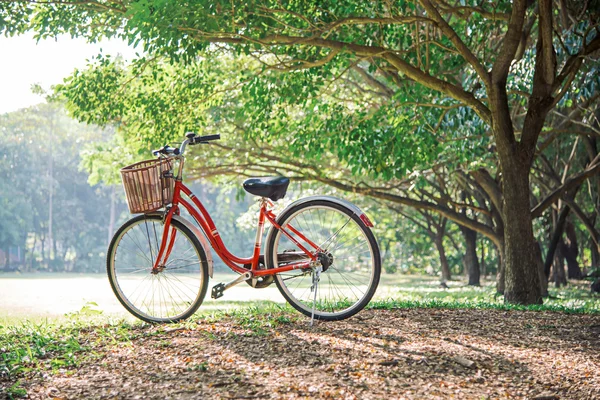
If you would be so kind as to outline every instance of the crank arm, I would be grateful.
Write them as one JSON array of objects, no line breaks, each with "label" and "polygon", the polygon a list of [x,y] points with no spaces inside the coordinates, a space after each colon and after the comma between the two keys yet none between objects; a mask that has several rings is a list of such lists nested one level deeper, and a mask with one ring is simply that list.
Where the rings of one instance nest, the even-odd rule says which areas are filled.
[{"label": "crank arm", "polygon": [[230,288],[248,280],[252,279],[253,275],[251,272],[245,272],[238,277],[234,280],[225,284],[223,290],[226,290]]}]

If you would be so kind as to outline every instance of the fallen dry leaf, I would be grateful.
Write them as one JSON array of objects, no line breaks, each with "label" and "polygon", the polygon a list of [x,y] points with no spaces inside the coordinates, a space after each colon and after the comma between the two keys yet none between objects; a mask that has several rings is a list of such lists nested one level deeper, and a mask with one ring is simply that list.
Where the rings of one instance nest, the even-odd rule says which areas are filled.
[{"label": "fallen dry leaf", "polygon": [[49,394],[70,399],[225,399],[234,398],[411,399],[480,398],[553,399],[600,399],[600,338],[593,326],[600,326],[600,315],[570,315],[557,313],[478,310],[405,309],[392,311],[370,310],[361,312],[358,318],[328,323],[321,322],[311,328],[305,319],[265,329],[259,334],[238,325],[231,318],[215,323],[199,323],[192,329],[174,329],[162,334],[143,335],[144,330],[150,332],[154,327],[139,327],[138,338],[126,345],[95,345],[93,351],[103,355],[100,359],[84,361],[78,368],[58,373],[31,374],[19,378],[31,399],[47,399]]}]

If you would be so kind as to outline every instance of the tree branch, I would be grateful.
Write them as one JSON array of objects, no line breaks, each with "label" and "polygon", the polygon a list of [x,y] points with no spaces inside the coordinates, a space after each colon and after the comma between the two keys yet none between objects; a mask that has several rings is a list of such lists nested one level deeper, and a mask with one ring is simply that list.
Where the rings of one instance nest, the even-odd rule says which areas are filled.
[{"label": "tree branch", "polygon": [[489,87],[490,81],[490,77],[486,69],[460,38],[456,32],[440,14],[433,4],[428,0],[420,0],[420,2],[429,14],[431,14],[439,27],[452,43],[462,56],[474,69],[486,87]]},{"label": "tree branch", "polygon": [[488,196],[490,200],[494,206],[497,210],[502,210],[503,195],[498,184],[486,169],[481,168],[481,169],[469,172],[470,174],[475,180],[482,188]]},{"label": "tree branch", "polygon": [[509,20],[507,33],[506,33],[498,56],[492,69],[491,77],[493,83],[499,84],[503,84],[506,80],[510,67],[520,43],[522,35],[525,15],[527,7],[527,0],[514,0],[512,7],[511,15]]},{"label": "tree branch", "polygon": [[600,34],[597,34],[594,39],[593,39],[582,47],[581,51],[574,55],[570,56],[556,78],[553,85],[552,90],[554,92],[560,88],[568,77],[575,74],[580,68],[586,56],[600,49]]},{"label": "tree branch", "polygon": [[471,93],[455,85],[431,75],[412,65],[395,54],[393,50],[377,46],[368,46],[325,39],[317,37],[298,37],[279,35],[271,35],[261,39],[256,39],[241,35],[217,36],[204,36],[202,32],[197,31],[205,41],[220,43],[226,43],[255,42],[267,47],[281,45],[291,46],[304,45],[327,48],[340,51],[353,53],[358,56],[371,57],[385,59],[400,73],[421,84],[432,89],[446,94],[451,97],[472,107],[477,114],[486,122],[491,123],[491,113],[487,107]]},{"label": "tree branch", "polygon": [[439,205],[429,202],[417,200],[387,192],[383,192],[366,188],[355,187],[342,184],[339,182],[323,177],[315,177],[315,180],[345,191],[364,194],[376,198],[389,201],[394,203],[406,205],[413,208],[433,211],[461,225],[465,226],[482,234],[487,237],[498,246],[502,244],[502,239],[493,229],[486,225],[471,219],[461,214]]},{"label": "tree branch", "polygon": [[358,65],[355,65],[351,68],[355,71],[370,85],[380,90],[381,91],[377,93],[381,93],[385,97],[389,99],[393,96],[394,92],[392,89],[385,85],[366,71]]},{"label": "tree branch", "polygon": [[334,30],[341,26],[348,25],[358,25],[381,24],[386,25],[409,24],[416,22],[435,23],[432,19],[426,17],[416,16],[396,16],[392,17],[348,17],[340,19],[320,29],[321,32],[326,32]]},{"label": "tree branch", "polygon": [[598,160],[599,156],[582,172],[575,176],[568,179],[561,185],[554,190],[532,209],[532,218],[540,217],[544,211],[561,198],[569,191],[583,182],[590,177],[596,175],[600,170],[600,163]]},{"label": "tree branch", "polygon": [[594,225],[591,220],[587,217],[583,211],[576,202],[572,199],[568,197],[564,199],[565,202],[571,209],[584,225],[590,234],[591,239],[600,251],[600,239],[598,231],[595,229]]},{"label": "tree branch", "polygon": [[[510,14],[492,11],[487,11],[481,7],[465,6],[453,6],[446,2],[442,0],[440,3],[443,11],[449,13],[454,14],[458,14],[461,18],[465,19],[469,17],[471,13],[476,13],[487,19],[495,21],[509,21],[510,17]],[[466,16],[462,14],[467,14]]]}]

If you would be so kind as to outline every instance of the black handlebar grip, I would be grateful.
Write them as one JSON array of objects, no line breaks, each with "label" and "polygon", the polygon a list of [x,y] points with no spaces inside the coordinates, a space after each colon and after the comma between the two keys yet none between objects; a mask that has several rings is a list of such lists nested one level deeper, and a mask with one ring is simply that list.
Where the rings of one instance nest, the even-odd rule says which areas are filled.
[{"label": "black handlebar grip", "polygon": [[213,135],[209,135],[205,136],[197,137],[194,138],[194,143],[207,143],[210,141],[214,140],[218,140],[222,137],[221,136],[220,134],[215,134]]}]

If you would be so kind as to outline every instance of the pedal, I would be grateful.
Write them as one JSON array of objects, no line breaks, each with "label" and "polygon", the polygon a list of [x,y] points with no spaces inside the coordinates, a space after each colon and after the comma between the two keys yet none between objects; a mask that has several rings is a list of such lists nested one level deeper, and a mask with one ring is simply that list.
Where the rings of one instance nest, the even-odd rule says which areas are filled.
[{"label": "pedal", "polygon": [[217,284],[212,288],[211,295],[212,299],[217,299],[223,296],[225,290],[226,290],[242,282],[252,279],[252,273],[249,271],[242,274],[234,280],[226,284],[222,283]]},{"label": "pedal", "polygon": [[226,287],[224,283],[220,283],[212,287],[211,293],[211,297],[214,299],[217,299],[223,296],[225,291]]}]

